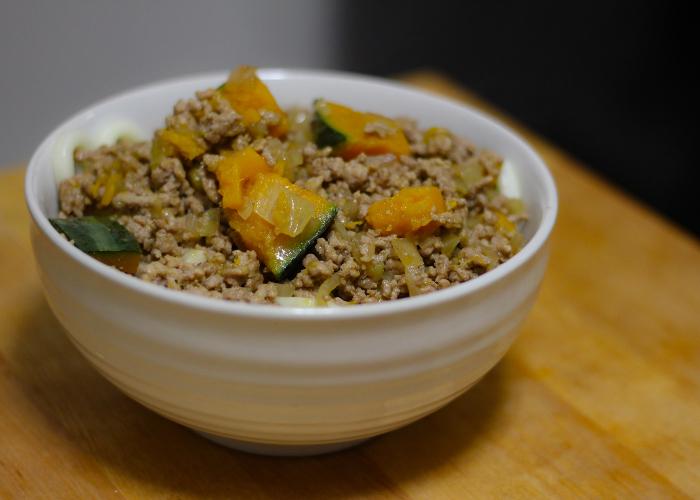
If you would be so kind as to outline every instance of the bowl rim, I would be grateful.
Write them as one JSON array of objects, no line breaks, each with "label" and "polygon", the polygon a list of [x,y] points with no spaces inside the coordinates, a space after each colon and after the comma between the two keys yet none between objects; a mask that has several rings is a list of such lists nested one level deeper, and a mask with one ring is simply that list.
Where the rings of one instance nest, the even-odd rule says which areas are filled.
[{"label": "bowl rim", "polygon": [[420,310],[469,296],[500,281],[528,262],[546,244],[555,224],[558,207],[558,196],[554,180],[544,161],[525,140],[499,120],[469,105],[399,82],[383,78],[333,70],[281,68],[258,68],[258,74],[264,81],[329,77],[352,82],[377,84],[398,89],[405,93],[462,111],[467,111],[488,122],[510,141],[516,143],[529,158],[543,184],[544,198],[541,221],[532,237],[516,255],[495,268],[474,279],[419,296],[381,302],[348,306],[307,308],[239,302],[204,296],[164,287],[124,273],[89,256],[72,245],[55,230],[43,213],[33,190],[34,178],[39,175],[38,158],[58,132],[70,122],[92,111],[96,107],[105,105],[155,87],[189,83],[208,79],[225,78],[229,71],[199,73],[147,83],[109,96],[85,107],[55,127],[42,141],[32,155],[26,171],[24,187],[25,201],[33,221],[48,239],[65,254],[79,264],[109,281],[133,292],[176,305],[211,313],[276,320],[314,320],[371,318]]}]

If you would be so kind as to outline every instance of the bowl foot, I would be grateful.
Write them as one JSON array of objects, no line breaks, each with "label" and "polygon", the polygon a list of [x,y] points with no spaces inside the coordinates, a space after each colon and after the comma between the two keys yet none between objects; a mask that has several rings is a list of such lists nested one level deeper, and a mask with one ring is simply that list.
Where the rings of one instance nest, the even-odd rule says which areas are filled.
[{"label": "bowl foot", "polygon": [[240,451],[261,455],[288,457],[299,457],[325,454],[343,450],[355,446],[368,440],[368,438],[337,443],[310,445],[281,445],[262,443],[244,441],[216,435],[197,430],[196,433],[209,440],[220,445]]}]

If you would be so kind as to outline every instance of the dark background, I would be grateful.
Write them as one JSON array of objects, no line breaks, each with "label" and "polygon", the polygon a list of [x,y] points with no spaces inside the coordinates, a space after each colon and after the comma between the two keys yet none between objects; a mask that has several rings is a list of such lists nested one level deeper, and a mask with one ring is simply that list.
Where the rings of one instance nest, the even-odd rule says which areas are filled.
[{"label": "dark background", "polygon": [[340,26],[342,67],[353,71],[388,76],[418,68],[436,68],[465,85],[587,164],[609,180],[696,234],[700,234],[700,223],[695,198],[698,187],[690,182],[691,152],[695,129],[690,116],[697,85],[689,74],[699,60],[690,38],[695,30],[690,12],[670,3],[632,2],[462,2],[344,1]]}]

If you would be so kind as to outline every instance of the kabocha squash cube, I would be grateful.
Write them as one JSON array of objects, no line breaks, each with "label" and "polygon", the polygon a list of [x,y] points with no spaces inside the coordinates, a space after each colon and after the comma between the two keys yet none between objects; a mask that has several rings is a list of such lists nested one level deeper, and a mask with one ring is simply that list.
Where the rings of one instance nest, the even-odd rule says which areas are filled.
[{"label": "kabocha squash cube", "polygon": [[303,257],[328,227],[337,213],[337,208],[319,195],[295,185],[283,176],[273,172],[261,155],[248,146],[240,151],[223,153],[223,158],[217,165],[216,171],[223,207],[230,226],[237,232],[245,248],[255,250],[259,258],[279,280],[291,275]]},{"label": "kabocha squash cube", "polygon": [[166,128],[157,132],[157,138],[173,147],[180,155],[188,160],[192,160],[206,152],[206,147],[202,139],[198,137],[194,131],[184,128],[176,130]]},{"label": "kabocha squash cube", "polygon": [[410,154],[410,147],[402,130],[395,121],[377,114],[359,112],[343,105],[319,99],[314,102],[314,117],[312,128],[316,144],[321,147],[331,146],[334,152],[347,160],[355,157],[362,153],[369,155],[392,154],[398,156]]},{"label": "kabocha squash cube", "polygon": [[256,176],[244,195],[244,202],[241,210],[227,210],[226,214],[230,225],[238,234],[245,247],[254,250],[260,259],[279,281],[291,276],[296,272],[305,254],[310,251],[316,241],[329,227],[337,212],[337,207],[318,195],[293,184],[283,176],[273,173],[261,173]]},{"label": "kabocha squash cube", "polygon": [[240,209],[243,205],[243,195],[246,184],[252,180],[257,174],[271,171],[264,158],[251,147],[238,151],[226,151],[222,152],[223,159],[217,164],[216,175],[219,182],[219,191],[222,196],[222,207],[226,209]]},{"label": "kabocha squash cube", "polygon": [[288,132],[287,116],[279,106],[266,85],[257,77],[255,68],[250,66],[241,66],[232,72],[228,80],[218,89],[239,115],[246,126],[250,127],[260,122],[264,112],[275,113],[279,118],[278,123],[268,128],[271,136],[278,137],[284,136]]},{"label": "kabocha squash cube", "polygon": [[368,224],[382,234],[388,234],[405,235],[419,231],[426,233],[436,229],[438,225],[432,218],[433,214],[443,213],[446,209],[445,202],[440,190],[433,186],[425,186],[421,187],[411,187],[402,189],[392,197],[380,200],[370,205],[366,217]]}]

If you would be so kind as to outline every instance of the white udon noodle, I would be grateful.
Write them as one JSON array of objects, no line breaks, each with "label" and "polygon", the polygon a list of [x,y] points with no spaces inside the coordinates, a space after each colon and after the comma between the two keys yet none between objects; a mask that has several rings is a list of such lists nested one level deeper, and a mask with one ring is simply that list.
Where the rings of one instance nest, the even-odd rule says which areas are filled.
[{"label": "white udon noodle", "polygon": [[132,121],[125,119],[112,119],[99,122],[91,131],[77,130],[67,131],[58,136],[54,143],[52,154],[54,176],[56,185],[75,175],[75,165],[73,155],[76,148],[81,147],[89,149],[97,148],[101,145],[110,145],[116,143],[118,139],[126,138],[137,140],[145,140],[146,135],[142,129]]},{"label": "white udon noodle", "polygon": [[512,164],[508,161],[504,160],[498,180],[498,187],[500,192],[505,196],[511,198],[521,198],[522,193],[521,192],[520,185],[516,171]]}]

